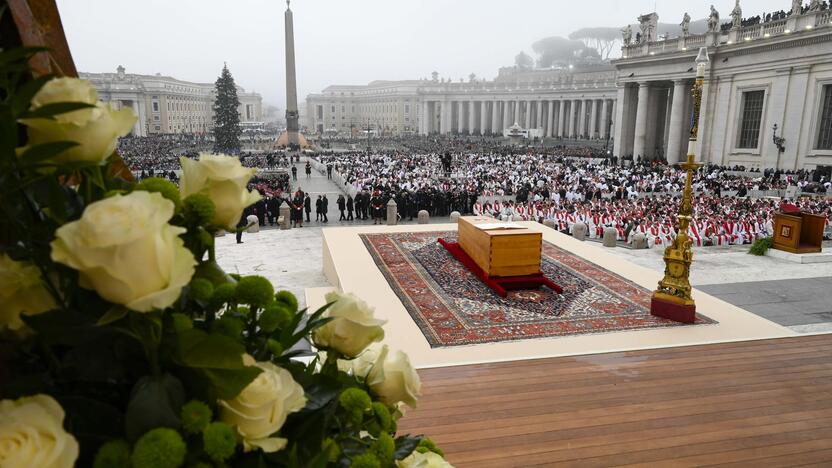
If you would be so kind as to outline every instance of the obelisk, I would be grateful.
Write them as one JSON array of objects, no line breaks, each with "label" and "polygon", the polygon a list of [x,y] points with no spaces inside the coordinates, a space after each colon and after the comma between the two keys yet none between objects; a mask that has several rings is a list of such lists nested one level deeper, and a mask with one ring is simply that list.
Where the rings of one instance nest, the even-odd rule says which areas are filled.
[{"label": "obelisk", "polygon": [[285,21],[285,53],[286,75],[286,119],[288,146],[296,149],[299,142],[298,133],[299,129],[298,118],[297,92],[296,85],[295,60],[293,30],[293,14],[290,8],[290,0],[287,0],[287,8],[284,15]]}]

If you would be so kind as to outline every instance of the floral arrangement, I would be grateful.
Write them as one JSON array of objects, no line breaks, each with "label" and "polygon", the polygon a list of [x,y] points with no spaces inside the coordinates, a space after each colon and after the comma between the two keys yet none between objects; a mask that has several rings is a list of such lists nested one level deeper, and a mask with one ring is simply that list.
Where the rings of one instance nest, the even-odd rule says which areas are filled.
[{"label": "floral arrangement", "polygon": [[[235,157],[204,154],[197,160],[183,159],[180,187],[160,178],[134,183],[114,151],[118,137],[128,134],[137,120],[130,109],[116,110],[99,101],[94,87],[82,80],[47,76],[32,78],[25,63],[38,49],[0,51],[0,368],[0,466],[61,468],[73,466],[150,468],[252,466],[450,467],[429,437],[395,434],[405,406],[415,407],[421,382],[405,354],[380,345],[384,327],[367,304],[350,294],[330,293],[327,305],[312,313],[298,309],[298,301],[289,291],[277,291],[264,277],[228,275],[215,263],[214,236],[221,229],[233,230],[244,208],[260,198],[245,188],[255,169],[245,169]],[[320,352],[313,358],[301,361],[297,344],[310,340]]]}]

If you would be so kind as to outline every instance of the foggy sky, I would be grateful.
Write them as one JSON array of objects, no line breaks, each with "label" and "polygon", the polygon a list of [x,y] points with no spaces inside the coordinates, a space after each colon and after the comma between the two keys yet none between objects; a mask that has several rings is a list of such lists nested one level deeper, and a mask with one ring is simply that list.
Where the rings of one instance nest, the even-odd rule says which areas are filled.
[{"label": "foggy sky", "polygon": [[[635,24],[637,15],[656,10],[660,22],[678,23],[686,10],[694,20],[707,17],[710,2],[695,3],[679,0],[650,1],[592,0],[575,1],[531,0],[296,0],[291,3],[294,16],[299,101],[331,84],[363,84],[376,79],[416,79],[429,76],[434,69],[444,78],[459,79],[473,73],[482,78],[494,78],[499,67],[513,64],[513,58],[521,49],[532,55],[531,44],[540,38],[556,35],[564,36],[581,27]],[[128,73],[162,74],[189,81],[214,82],[226,61],[238,85],[262,94],[265,102],[285,108],[284,41],[283,15],[286,5],[283,0],[57,0],[69,44],[78,70],[89,72],[114,72],[118,64],[126,67]],[[744,17],[752,16],[777,9],[790,9],[790,0],[746,0],[742,2]],[[723,23],[729,20],[734,0],[718,0],[714,2]]]}]

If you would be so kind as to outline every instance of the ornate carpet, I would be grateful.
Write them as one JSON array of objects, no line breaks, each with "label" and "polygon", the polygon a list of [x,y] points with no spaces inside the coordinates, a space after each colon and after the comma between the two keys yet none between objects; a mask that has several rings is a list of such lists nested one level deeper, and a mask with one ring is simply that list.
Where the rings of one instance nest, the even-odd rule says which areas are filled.
[{"label": "ornate carpet", "polygon": [[510,291],[506,298],[501,298],[478,279],[444,249],[436,240],[440,237],[456,242],[456,231],[444,232],[419,232],[361,235],[362,240],[382,273],[432,347],[438,347],[534,338],[717,323],[708,317],[698,315],[696,324],[686,325],[649,315],[651,291],[563,249],[544,241],[542,253],[542,269],[547,276],[564,288],[563,294],[557,294],[547,288],[536,290]]}]

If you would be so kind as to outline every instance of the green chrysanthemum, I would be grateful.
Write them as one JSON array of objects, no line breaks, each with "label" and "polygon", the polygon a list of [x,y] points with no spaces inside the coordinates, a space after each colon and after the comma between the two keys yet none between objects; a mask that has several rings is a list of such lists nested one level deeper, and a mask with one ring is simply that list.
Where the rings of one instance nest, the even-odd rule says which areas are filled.
[{"label": "green chrysanthemum", "polygon": [[209,224],[213,220],[216,210],[214,203],[207,195],[201,194],[191,194],[183,200],[183,211],[186,221],[190,224],[204,226]]},{"label": "green chrysanthemum", "polygon": [[274,292],[273,286],[269,280],[261,276],[252,275],[243,277],[239,280],[236,290],[236,298],[239,303],[248,304],[254,307],[263,307],[269,304],[273,300]]},{"label": "green chrysanthemum", "polygon": [[145,433],[135,444],[131,458],[132,468],[177,468],[183,465],[187,449],[186,445],[179,433],[171,428],[156,428]]},{"label": "green chrysanthemum", "polygon": [[286,305],[280,302],[274,302],[276,303],[269,304],[261,314],[258,320],[258,323],[261,329],[269,333],[285,325],[291,321],[293,314],[287,307]]},{"label": "green chrysanthemum", "polygon": [[203,278],[194,278],[190,283],[190,294],[193,299],[202,302],[206,302],[210,300],[214,292],[214,288],[211,282]]},{"label": "green chrysanthemum", "polygon": [[377,458],[386,465],[392,462],[395,450],[395,441],[389,433],[381,432],[374,443],[372,449]]},{"label": "green chrysanthemum", "polygon": [[351,468],[381,468],[381,463],[378,459],[374,454],[369,452],[364,453],[356,456],[351,459]]},{"label": "green chrysanthemum", "polygon": [[97,452],[93,464],[93,468],[121,468],[129,465],[130,457],[130,445],[124,440],[113,440],[102,445]]},{"label": "green chrysanthemum", "polygon": [[214,308],[218,308],[225,304],[234,300],[236,293],[236,285],[231,283],[224,283],[215,288],[210,299],[210,305]]},{"label": "green chrysanthemum", "polygon": [[428,437],[426,436],[421,439],[419,444],[416,450],[421,453],[429,452],[433,452],[439,455],[444,457],[444,452]]},{"label": "green chrysanthemum", "polygon": [[245,326],[243,322],[235,317],[225,316],[213,322],[212,327],[212,331],[216,332],[235,339],[241,338],[242,332]]},{"label": "green chrysanthemum", "polygon": [[377,420],[378,420],[380,427],[384,430],[389,430],[392,424],[392,418],[389,410],[383,403],[379,402],[372,402],[372,408]]},{"label": "green chrysanthemum", "polygon": [[150,192],[160,193],[165,198],[173,202],[177,209],[180,207],[181,203],[180,193],[178,187],[172,182],[166,179],[156,177],[152,177],[143,180],[136,185],[135,189]]},{"label": "green chrysanthemum", "polygon": [[211,421],[213,415],[211,409],[203,402],[197,400],[193,400],[183,405],[181,412],[181,418],[184,430],[190,434],[197,434],[203,431]]},{"label": "green chrysanthemum", "polygon": [[341,454],[341,450],[338,444],[333,438],[328,438],[323,440],[321,447],[321,451],[328,453],[328,460],[331,464],[337,462]]},{"label": "green chrysanthemum", "polygon": [[345,390],[339,395],[339,402],[342,407],[351,412],[358,412],[363,413],[371,409],[372,401],[367,392],[359,388],[352,387]]},{"label": "green chrysanthemum", "polygon": [[234,454],[237,443],[233,428],[227,424],[220,422],[213,422],[203,431],[203,438],[204,450],[212,460],[219,463],[223,462],[229,458]]},{"label": "green chrysanthemum", "polygon": [[280,290],[275,295],[275,300],[284,304],[288,307],[289,311],[293,313],[298,311],[298,301],[295,295],[289,291],[285,290]]}]

